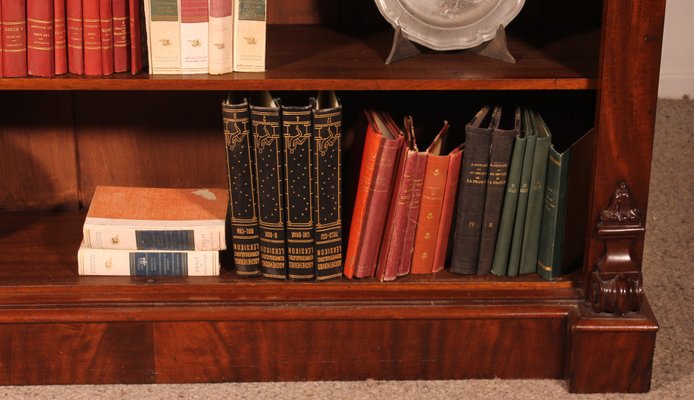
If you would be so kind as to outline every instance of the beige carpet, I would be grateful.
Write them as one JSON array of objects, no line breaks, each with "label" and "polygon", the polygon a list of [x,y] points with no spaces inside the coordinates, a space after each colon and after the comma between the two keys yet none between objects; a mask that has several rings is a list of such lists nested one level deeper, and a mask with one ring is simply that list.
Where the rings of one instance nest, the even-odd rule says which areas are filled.
[{"label": "beige carpet", "polygon": [[416,399],[656,399],[694,399],[694,277],[690,260],[694,259],[692,221],[694,162],[694,144],[692,128],[694,124],[694,101],[678,100],[663,100],[659,102],[644,260],[645,289],[660,324],[656,348],[651,392],[644,395],[609,394],[605,395],[568,395],[564,381],[517,380],[513,381],[485,380],[468,381],[342,382],[163,385],[40,386],[22,387],[0,387],[0,399],[118,399],[122,398],[147,399]]}]

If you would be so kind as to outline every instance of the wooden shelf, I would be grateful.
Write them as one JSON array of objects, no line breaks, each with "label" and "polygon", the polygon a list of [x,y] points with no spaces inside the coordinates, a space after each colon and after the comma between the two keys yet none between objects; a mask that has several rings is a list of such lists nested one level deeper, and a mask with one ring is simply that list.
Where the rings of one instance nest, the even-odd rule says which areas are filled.
[{"label": "wooden shelf", "polygon": [[349,35],[328,27],[316,25],[280,25],[268,27],[267,71],[262,73],[234,73],[216,76],[206,75],[161,75],[153,76],[143,73],[134,76],[124,73],[103,77],[87,77],[68,74],[54,78],[14,78],[0,79],[2,90],[146,90],[313,90],[317,89],[354,90],[574,90],[596,89],[599,42],[600,36],[596,30],[561,38],[553,42],[538,45],[522,38],[511,36],[509,40],[510,51],[518,60],[517,64],[508,64],[464,51],[450,52],[431,52],[390,65],[384,65],[392,38],[392,32],[384,31],[356,36]]},{"label": "wooden shelf", "polygon": [[279,281],[262,278],[239,278],[229,270],[230,262],[223,262],[223,271],[220,277],[114,277],[77,275],[77,255],[85,214],[81,212],[65,212],[53,213],[19,212],[2,214],[0,221],[0,304],[8,305],[15,304],[77,303],[81,304],[130,303],[224,302],[369,301],[392,302],[464,301],[491,300],[503,298],[546,300],[576,300],[582,297],[579,280],[580,274],[574,274],[552,282],[545,281],[534,274],[511,278],[488,276],[462,276],[445,271],[437,274],[408,276],[393,282],[382,283],[372,279],[358,280],[338,279],[322,282],[301,282]]}]

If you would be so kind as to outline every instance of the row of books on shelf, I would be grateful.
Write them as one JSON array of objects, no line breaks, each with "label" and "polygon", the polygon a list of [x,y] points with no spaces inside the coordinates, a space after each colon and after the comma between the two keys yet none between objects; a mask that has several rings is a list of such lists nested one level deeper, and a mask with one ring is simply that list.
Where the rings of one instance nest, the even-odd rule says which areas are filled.
[{"label": "row of books on shelf", "polygon": [[234,71],[261,71],[265,69],[266,1],[261,0],[143,0],[73,0],[1,0],[0,5],[0,77],[42,76],[47,77],[69,73],[80,75],[103,76],[121,72],[138,74],[146,63],[151,74],[222,74]]},{"label": "row of books on shelf", "polygon": [[[364,142],[347,247],[343,249],[343,202],[342,107],[334,92],[324,91],[298,104],[287,104],[265,92],[230,92],[222,104],[229,184],[228,190],[97,188],[85,223],[84,242],[80,252],[80,273],[109,274],[117,270],[125,274],[218,275],[219,258],[208,253],[225,249],[227,239],[238,276],[302,280],[323,280],[342,276],[389,281],[408,274],[431,274],[448,267],[453,273],[510,276],[536,272],[546,279],[554,279],[581,256],[581,242],[564,223],[570,213],[580,214],[585,205],[575,193],[585,192],[587,180],[580,179],[582,163],[570,163],[572,150],[586,146],[588,134],[575,141],[555,142],[543,118],[534,110],[486,106],[464,127],[464,134],[452,135],[447,121],[425,150],[419,150],[413,118],[408,115],[401,127],[386,111],[364,110]],[[107,251],[118,251],[122,266],[93,267],[103,259],[85,260],[83,254]],[[181,261],[172,261],[177,250],[195,269],[184,274]],[[216,263],[200,269],[200,257]],[[117,219],[121,230],[112,227]]]}]

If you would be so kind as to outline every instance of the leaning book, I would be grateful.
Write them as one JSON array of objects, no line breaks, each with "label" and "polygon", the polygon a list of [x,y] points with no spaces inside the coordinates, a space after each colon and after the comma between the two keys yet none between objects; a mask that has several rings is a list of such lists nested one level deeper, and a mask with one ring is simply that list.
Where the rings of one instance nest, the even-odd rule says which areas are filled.
[{"label": "leaning book", "polygon": [[80,275],[129,276],[218,276],[220,270],[219,251],[163,251],[141,250],[110,250],[87,248],[83,243],[78,252],[78,269]]},{"label": "leaning book", "polygon": [[228,190],[219,188],[201,189],[121,187],[112,186],[97,186],[83,228],[83,241],[85,246],[95,249],[217,251],[226,249],[225,236],[225,221],[228,205]]}]

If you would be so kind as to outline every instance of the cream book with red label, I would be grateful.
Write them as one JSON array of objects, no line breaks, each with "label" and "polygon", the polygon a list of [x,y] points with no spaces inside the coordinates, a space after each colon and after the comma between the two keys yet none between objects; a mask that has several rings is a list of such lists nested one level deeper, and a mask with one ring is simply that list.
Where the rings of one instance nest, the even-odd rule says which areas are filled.
[{"label": "cream book with red label", "polygon": [[233,35],[234,40],[233,67],[233,71],[244,72],[256,72],[265,70],[266,34],[266,0],[235,0]]},{"label": "cream book with red label", "polygon": [[225,236],[225,222],[228,204],[228,189],[141,188],[131,187],[99,186],[96,190],[83,227],[83,244],[93,249],[215,251],[226,249]]}]

